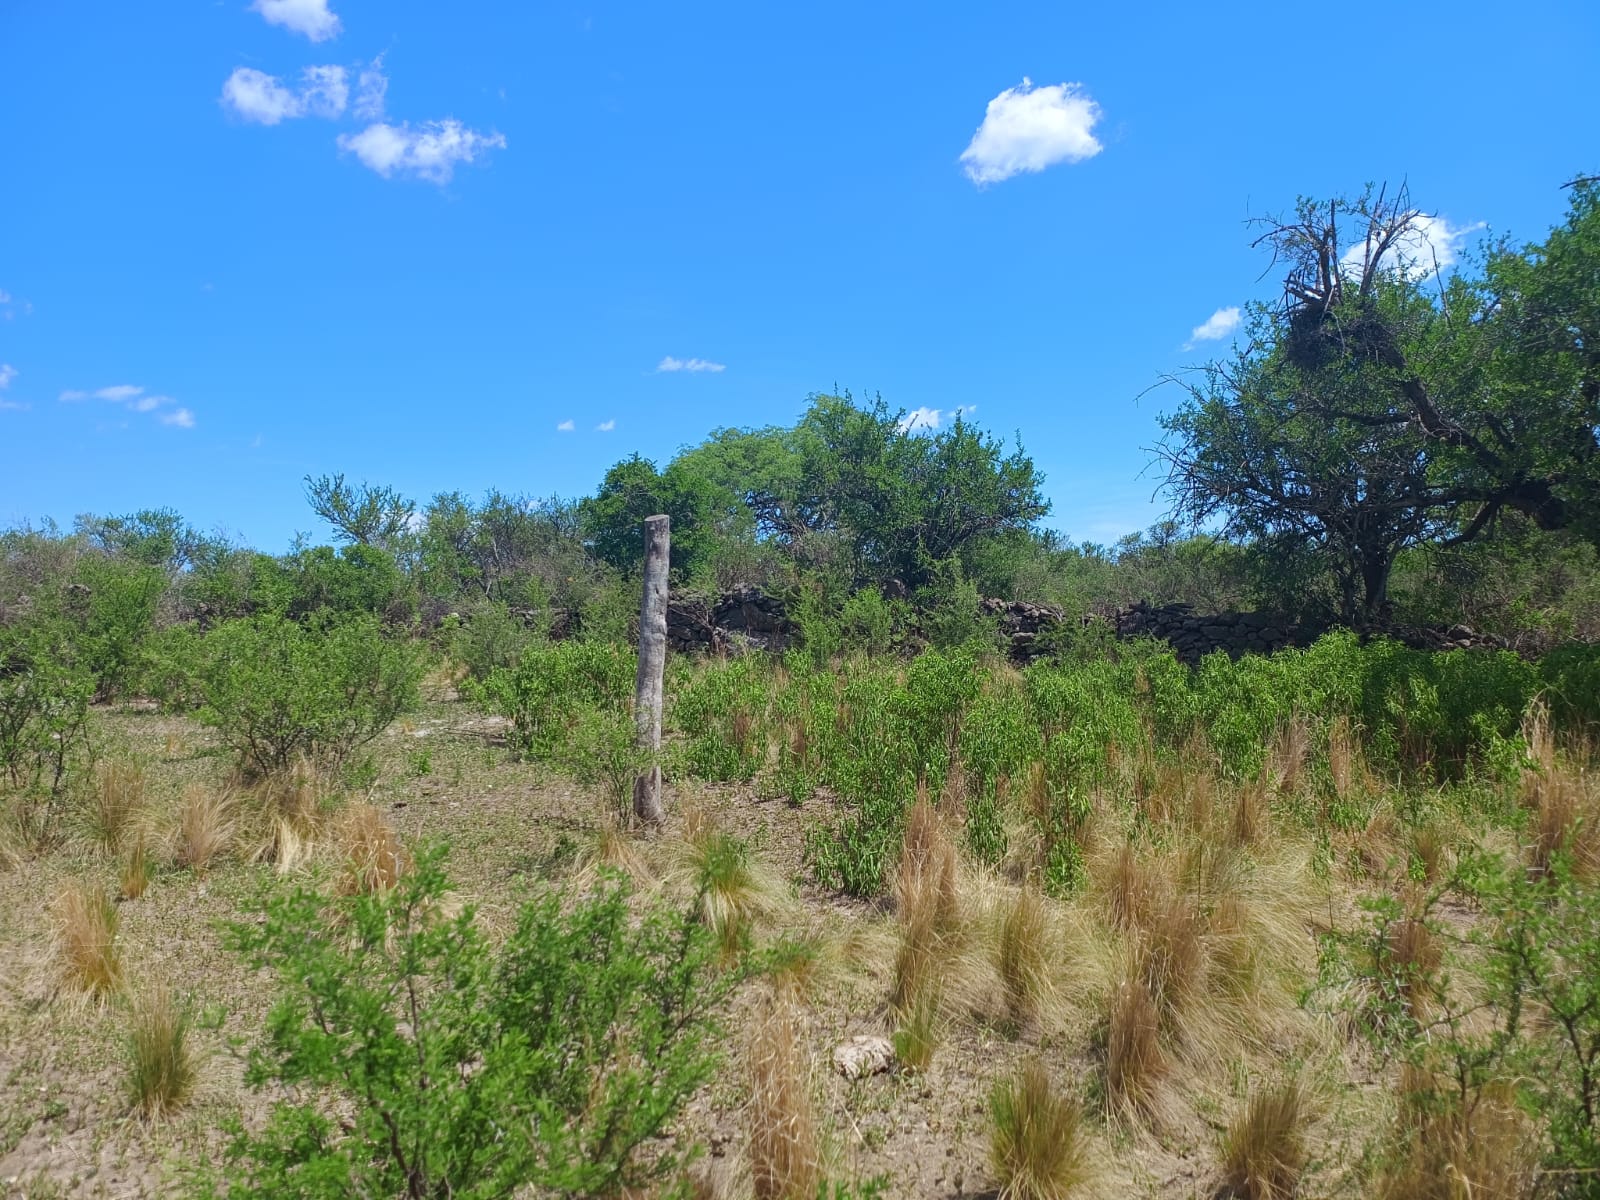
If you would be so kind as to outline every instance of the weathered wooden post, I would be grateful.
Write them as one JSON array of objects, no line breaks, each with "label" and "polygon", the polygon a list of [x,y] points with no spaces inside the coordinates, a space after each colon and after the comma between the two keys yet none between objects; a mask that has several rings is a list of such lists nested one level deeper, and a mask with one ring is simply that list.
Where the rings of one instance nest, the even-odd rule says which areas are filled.
[{"label": "weathered wooden post", "polygon": [[645,554],[635,698],[636,746],[649,757],[646,771],[636,777],[633,796],[634,811],[638,819],[647,826],[659,826],[663,821],[659,752],[661,740],[664,694],[663,681],[667,632],[668,581],[670,550],[670,518],[666,515],[655,515],[645,518]]}]

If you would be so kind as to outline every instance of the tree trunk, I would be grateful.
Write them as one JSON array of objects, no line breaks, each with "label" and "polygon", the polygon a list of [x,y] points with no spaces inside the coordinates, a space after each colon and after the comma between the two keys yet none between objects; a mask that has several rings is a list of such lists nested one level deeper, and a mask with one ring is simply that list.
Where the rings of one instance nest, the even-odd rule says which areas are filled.
[{"label": "tree trunk", "polygon": [[636,746],[649,757],[645,772],[636,777],[633,798],[635,816],[646,826],[659,826],[663,819],[659,757],[663,709],[663,680],[666,649],[670,519],[667,515],[654,515],[644,519],[646,548],[640,622],[635,700]]}]

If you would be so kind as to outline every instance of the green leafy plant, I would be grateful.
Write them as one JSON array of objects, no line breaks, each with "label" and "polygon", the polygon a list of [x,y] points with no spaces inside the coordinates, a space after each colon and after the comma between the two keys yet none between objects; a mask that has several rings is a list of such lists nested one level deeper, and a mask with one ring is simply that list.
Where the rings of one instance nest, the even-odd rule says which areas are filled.
[{"label": "green leafy plant", "polygon": [[683,1156],[663,1138],[671,1121],[717,1066],[718,1011],[743,974],[716,968],[717,947],[694,913],[650,904],[640,913],[615,877],[581,897],[548,890],[526,903],[504,944],[491,944],[469,910],[447,916],[442,852],[425,852],[393,888],[333,900],[304,888],[276,892],[264,902],[264,921],[235,926],[231,941],[251,965],[275,970],[281,987],[261,1041],[250,1053],[247,1080],[255,1087],[288,1090],[258,1131],[235,1126],[226,1170],[213,1192],[226,1196],[500,1198],[526,1186],[538,1194],[609,1197],[671,1177]]},{"label": "green leafy plant", "polygon": [[207,636],[198,675],[205,702],[198,715],[202,722],[216,728],[247,770],[261,775],[287,771],[302,758],[330,765],[341,763],[351,751],[375,738],[395,717],[415,704],[422,663],[414,647],[386,634],[376,618],[369,615],[329,618],[306,627],[273,614],[222,623]]}]

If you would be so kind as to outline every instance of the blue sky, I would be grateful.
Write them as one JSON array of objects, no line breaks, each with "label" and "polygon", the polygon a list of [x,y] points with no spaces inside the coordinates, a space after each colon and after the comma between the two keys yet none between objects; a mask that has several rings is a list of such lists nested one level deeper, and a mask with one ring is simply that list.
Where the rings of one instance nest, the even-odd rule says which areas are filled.
[{"label": "blue sky", "polygon": [[1225,311],[1271,290],[1245,218],[1374,181],[1409,181],[1416,202],[1440,215],[1440,241],[1460,248],[1488,229],[1537,238],[1562,214],[1561,181],[1600,167],[1593,69],[1600,56],[1600,5],[1579,2],[1354,8],[1253,4],[424,4],[393,0],[202,0],[157,4],[0,1],[0,523],[164,506],[273,550],[314,523],[299,492],[302,475],[337,470],[424,498],[439,489],[579,495],[633,450],[662,461],[718,426],[791,423],[809,392],[845,388],[933,414],[975,404],[978,423],[1022,440],[1046,474],[1055,528],[1104,542],[1160,516],[1146,455],[1171,392],[1136,397],[1161,375],[1227,347]]}]

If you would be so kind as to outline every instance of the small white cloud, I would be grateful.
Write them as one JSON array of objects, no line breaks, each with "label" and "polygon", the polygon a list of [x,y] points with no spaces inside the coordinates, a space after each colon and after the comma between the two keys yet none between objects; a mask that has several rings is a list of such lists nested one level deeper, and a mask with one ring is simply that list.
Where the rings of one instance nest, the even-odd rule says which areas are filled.
[{"label": "small white cloud", "polygon": [[352,113],[357,119],[373,121],[380,119],[384,116],[388,79],[382,69],[383,55],[379,54],[371,63],[361,69],[357,81],[357,94]]},{"label": "small white cloud", "polygon": [[976,404],[959,406],[951,410],[923,407],[919,407],[905,414],[899,422],[898,429],[903,433],[937,430],[946,419],[953,420],[975,412],[977,408]]},{"label": "small white cloud", "polygon": [[349,89],[345,67],[329,65],[308,67],[302,71],[302,83],[298,90],[291,89],[279,78],[249,67],[236,68],[224,83],[221,102],[243,119],[267,125],[274,125],[284,120],[310,116],[334,119],[343,113],[348,103]]},{"label": "small white cloud", "polygon": [[180,407],[169,413],[162,414],[159,418],[162,424],[186,429],[195,427],[195,419],[192,413],[188,408]]},{"label": "small white cloud", "polygon": [[614,430],[616,426],[616,419],[609,419],[596,426],[596,431],[601,432],[609,432]]},{"label": "small white cloud", "polygon": [[680,372],[678,371],[721,373],[727,368],[724,364],[698,358],[690,358],[685,361],[669,355],[663,358],[656,368],[657,372]]},{"label": "small white cloud", "polygon": [[354,153],[363,164],[387,179],[397,173],[409,174],[440,184],[448,182],[457,163],[472,163],[491,148],[504,148],[507,140],[498,133],[482,134],[466,128],[458,120],[427,121],[414,129],[408,122],[397,125],[374,123],[359,133],[339,135],[338,144],[341,150]]},{"label": "small white cloud", "polygon": [[27,411],[32,407],[24,402],[14,401],[0,398],[0,411]]},{"label": "small white cloud", "polygon": [[113,402],[121,402],[130,400],[140,395],[146,390],[142,387],[133,385],[115,385],[95,390],[92,395],[97,399]]},{"label": "small white cloud", "polygon": [[1026,76],[1020,86],[1005,90],[988,103],[984,119],[960,159],[967,177],[979,185],[1001,182],[1023,172],[1037,172],[1061,162],[1076,163],[1097,155],[1104,148],[1091,131],[1102,115],[1098,105],[1076,82],[1036,88]]},{"label": "small white cloud", "polygon": [[[1483,221],[1457,228],[1441,217],[1419,216],[1413,220],[1411,228],[1391,245],[1382,257],[1379,269],[1398,272],[1413,279],[1425,279],[1452,266],[1457,260],[1467,237],[1485,228]],[[1340,261],[1346,274],[1359,275],[1373,248],[1364,240],[1347,249]]]},{"label": "small white cloud", "polygon": [[0,363],[0,390],[7,389],[19,373],[11,364]]},{"label": "small white cloud", "polygon": [[58,398],[60,402],[70,403],[83,401],[89,397],[89,393],[81,390],[69,389],[61,392]]},{"label": "small white cloud", "polygon": [[255,0],[250,9],[259,13],[269,23],[303,35],[313,42],[320,42],[337,36],[341,29],[341,23],[337,15],[330,11],[327,0]]},{"label": "small white cloud", "polygon": [[559,423],[556,427],[558,432],[573,432],[575,429],[575,422],[570,418]]},{"label": "small white cloud", "polygon": [[1189,341],[1184,345],[1185,350],[1192,349],[1198,342],[1219,340],[1232,334],[1241,324],[1241,309],[1237,306],[1229,306],[1217,310],[1200,325],[1193,328]]}]

